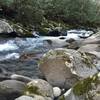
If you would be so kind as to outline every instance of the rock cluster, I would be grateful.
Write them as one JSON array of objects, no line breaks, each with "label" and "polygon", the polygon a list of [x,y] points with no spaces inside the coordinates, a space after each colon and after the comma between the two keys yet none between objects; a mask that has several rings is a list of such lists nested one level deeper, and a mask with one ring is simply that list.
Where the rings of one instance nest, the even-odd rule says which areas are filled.
[{"label": "rock cluster", "polygon": [[[24,76],[15,74],[11,74],[10,72],[9,76],[5,71],[1,70],[0,78],[0,100],[87,100],[85,99],[92,100],[100,100],[99,97],[100,99],[100,64],[100,34],[98,33],[89,38],[83,41],[82,40],[81,47],[77,50],[61,48],[54,49],[49,51],[45,54],[44,54],[39,63],[38,66],[42,74],[44,79],[33,79],[29,77]],[[7,24],[6,24],[2,21],[0,21],[1,26],[2,25],[4,24],[7,26],[3,26],[4,29],[2,30],[0,27],[0,33],[4,32],[3,30],[6,30],[8,33],[12,31],[12,28]],[[61,39],[63,39],[62,36]],[[4,77],[3,75],[4,73]]]},{"label": "rock cluster", "polygon": [[[32,100],[52,100],[54,99],[54,95],[53,88],[49,83],[44,80],[40,79],[33,79],[26,83],[26,82],[27,81],[23,82],[16,80],[13,79],[15,78],[12,79],[12,76],[15,76],[13,75],[11,75],[11,79],[11,80],[7,80],[0,82],[0,99],[5,100],[27,100],[25,99],[29,100],[27,99]],[[21,80],[27,80],[27,77],[18,75],[16,75],[16,79],[21,79],[19,80],[23,79]]]},{"label": "rock cluster", "polygon": [[[95,98],[95,100],[100,100],[96,98],[98,98],[99,86],[98,82],[95,84],[96,81],[99,81],[100,74],[99,73],[95,65],[96,65],[95,62],[96,58],[95,55],[88,55],[87,53],[69,49],[65,49],[60,48],[52,50],[51,50],[45,54],[44,55],[39,64],[40,71],[41,71],[44,76],[44,78],[47,80],[39,79],[32,79],[28,77],[14,74],[10,76],[10,80],[1,81],[0,84],[0,95],[2,99],[3,100],[27,100],[25,99],[34,100],[85,100],[85,97],[89,96],[85,93],[89,93],[90,97],[92,93],[93,94],[97,94],[92,98]],[[92,57],[92,59],[89,58]],[[97,86],[98,88],[95,87]]]}]

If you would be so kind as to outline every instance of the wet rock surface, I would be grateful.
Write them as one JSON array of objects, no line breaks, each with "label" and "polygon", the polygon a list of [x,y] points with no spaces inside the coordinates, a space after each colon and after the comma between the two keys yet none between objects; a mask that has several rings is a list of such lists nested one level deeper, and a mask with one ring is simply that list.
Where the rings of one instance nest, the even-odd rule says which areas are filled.
[{"label": "wet rock surface", "polygon": [[50,50],[47,54],[46,53],[43,57],[39,65],[40,70],[43,74],[49,83],[50,83],[54,86],[62,87],[66,88],[70,88],[74,83],[75,85],[75,82],[77,82],[79,77],[82,78],[86,78],[90,76],[91,75],[95,75],[93,74],[97,73],[97,70],[92,63],[93,63],[93,60],[89,58],[88,57],[88,56],[83,53],[75,51],[75,50],[62,49],[60,48],[61,49]]},{"label": "wet rock surface", "polygon": [[[48,34],[51,36],[40,36],[34,32],[33,31],[33,36],[30,38],[20,38],[23,32],[24,33],[23,29],[19,26],[16,27],[16,29],[11,27],[9,23],[3,20],[0,20],[0,34],[2,33],[8,37],[8,33],[12,36],[9,38],[1,38],[0,36],[0,100],[54,100],[85,100],[86,96],[90,98],[87,100],[99,100],[100,90],[100,80],[98,80],[99,75],[98,74],[100,70],[100,44],[99,46],[100,40],[100,36],[99,32],[96,34],[92,35],[94,31],[82,30],[69,30],[64,33],[62,33],[55,31]],[[90,99],[91,94],[93,95],[92,99]],[[29,32],[27,36],[31,35],[29,34]],[[55,38],[54,36],[53,34],[55,34]],[[25,34],[22,35],[25,36]],[[32,37],[35,36],[35,38]],[[15,33],[17,32],[18,34]]]}]

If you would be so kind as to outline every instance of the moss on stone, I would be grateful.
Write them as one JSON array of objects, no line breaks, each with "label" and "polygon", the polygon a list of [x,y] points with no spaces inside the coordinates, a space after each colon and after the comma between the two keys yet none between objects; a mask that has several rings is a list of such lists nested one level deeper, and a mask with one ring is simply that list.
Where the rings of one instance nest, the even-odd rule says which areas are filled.
[{"label": "moss on stone", "polygon": [[60,51],[54,50],[49,50],[51,51],[47,52],[39,62],[39,64],[41,64],[45,61],[47,61],[47,59],[55,57],[58,58],[60,57],[61,58],[66,62],[67,61],[69,63],[71,63],[70,56],[70,54],[68,54],[63,50],[58,50]]},{"label": "moss on stone", "polygon": [[79,96],[80,95],[88,94],[91,89],[92,91],[92,83],[94,83],[97,87],[97,84],[100,84],[99,77],[98,79],[98,74],[97,74],[93,75],[93,76],[80,81],[78,83],[77,82],[73,88],[73,90],[74,94]]},{"label": "moss on stone", "polygon": [[25,93],[23,94],[28,95],[32,95],[36,94],[37,95],[41,95],[42,97],[42,95],[38,90],[40,89],[36,86],[28,85],[30,86],[26,86]]},{"label": "moss on stone", "polygon": [[58,100],[65,100],[65,98],[63,94],[62,96],[60,96]]}]

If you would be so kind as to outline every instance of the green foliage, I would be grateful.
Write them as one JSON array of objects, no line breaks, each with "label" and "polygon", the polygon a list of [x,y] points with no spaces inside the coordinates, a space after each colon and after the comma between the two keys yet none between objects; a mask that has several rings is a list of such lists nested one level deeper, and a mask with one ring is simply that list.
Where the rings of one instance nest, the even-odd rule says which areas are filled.
[{"label": "green foliage", "polygon": [[0,0],[0,7],[2,5],[10,7],[8,6],[12,6],[10,5],[12,4],[14,0]]},{"label": "green foliage", "polygon": [[[49,32],[47,31],[50,30],[54,29],[60,25],[62,26],[60,27],[66,27],[66,25],[61,23],[73,24],[73,26],[78,24],[81,25],[87,25],[87,26],[92,24],[93,25],[100,25],[100,3],[94,2],[96,1],[88,0],[0,0],[0,7],[3,6],[7,9],[5,9],[3,10],[4,14],[8,16],[6,17],[11,17],[12,20],[13,18],[15,22],[18,22],[24,25],[25,26],[32,27],[34,25],[39,28],[43,28],[44,33],[45,32]],[[12,17],[12,13],[14,13],[14,17]],[[11,12],[10,14],[8,13]]]},{"label": "green foliage", "polygon": [[26,26],[29,25],[31,25],[40,24],[43,18],[43,11],[42,10],[38,8],[37,0],[14,0],[14,3],[13,4],[16,11],[17,12],[17,16],[15,16],[15,19],[19,22]]},{"label": "green foliage", "polygon": [[52,19],[58,20],[62,20],[66,22],[74,23],[78,24],[77,23],[83,24],[94,23],[100,23],[100,5],[99,5],[95,2],[94,2],[91,0],[49,0],[47,1],[49,2],[45,2],[48,0],[43,0],[44,1],[43,5],[44,3],[44,6],[40,7],[45,10],[45,14],[47,18]]},{"label": "green foliage", "polygon": [[44,18],[40,25],[39,30],[41,33],[47,33],[54,30],[58,30],[59,32],[66,31],[68,29],[69,29],[70,26],[60,21],[61,22],[51,21],[53,20],[48,20]]}]

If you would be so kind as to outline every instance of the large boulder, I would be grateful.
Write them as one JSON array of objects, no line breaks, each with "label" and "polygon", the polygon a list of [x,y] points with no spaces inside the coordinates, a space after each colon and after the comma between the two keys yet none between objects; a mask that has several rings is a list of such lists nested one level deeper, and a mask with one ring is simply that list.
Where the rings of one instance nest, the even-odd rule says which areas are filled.
[{"label": "large boulder", "polygon": [[54,98],[53,91],[53,89],[51,85],[47,82],[41,79],[35,79],[33,80],[27,84],[26,90],[25,93],[26,95],[33,96],[33,97],[37,95],[39,96],[46,97]]},{"label": "large boulder", "polygon": [[89,53],[96,56],[97,69],[98,67],[100,70],[100,66],[98,66],[100,63],[100,30],[99,32],[93,35],[82,42],[82,44],[78,50],[78,51],[82,51],[88,53]]},{"label": "large boulder", "polygon": [[88,44],[99,44],[100,42],[100,31],[97,32],[97,33],[88,38],[81,42],[83,43],[81,44],[82,46]]},{"label": "large boulder", "polygon": [[3,20],[0,20],[0,33],[8,33],[13,32],[13,30],[11,26],[10,27],[9,23]]},{"label": "large boulder", "polygon": [[19,81],[13,80],[8,80],[0,82],[0,95],[8,100],[13,100],[18,97],[22,95],[24,93],[25,85],[24,83]]},{"label": "large boulder", "polygon": [[100,44],[87,44],[83,46],[82,46],[77,50],[80,51],[81,51],[93,54],[98,58],[100,58]]},{"label": "large boulder", "polygon": [[11,26],[7,20],[0,20],[0,36],[3,37],[17,37],[18,35],[18,33],[14,31],[13,26],[12,28],[12,24]]},{"label": "large boulder", "polygon": [[100,100],[100,83],[99,85],[100,79],[100,73],[99,73],[97,74],[96,74],[92,76],[78,82],[73,86],[74,87],[70,89],[65,93],[63,93],[65,94],[61,96],[58,100]]},{"label": "large boulder", "polygon": [[10,21],[10,22],[6,20],[2,20],[4,19],[0,20],[0,36],[5,37],[37,37],[36,34],[32,34],[29,30],[25,29],[24,28],[21,24],[14,23]]},{"label": "large boulder", "polygon": [[95,61],[92,59],[84,53],[83,52],[79,52],[74,50],[58,48],[58,49],[51,50],[45,54],[44,55],[39,64],[39,67],[44,76],[51,85],[56,86],[63,88],[70,88],[75,82],[79,80],[79,78],[85,78],[96,73],[97,71],[97,70],[94,66],[93,62]]},{"label": "large boulder", "polygon": [[80,51],[91,52],[95,52],[93,51],[98,52],[100,52],[100,31],[90,37],[88,38],[83,41],[82,41],[81,45],[79,49]]}]

